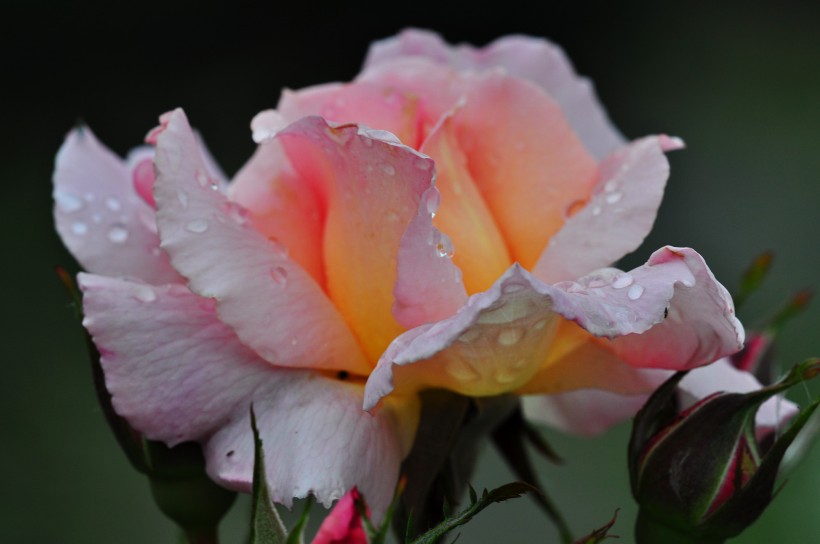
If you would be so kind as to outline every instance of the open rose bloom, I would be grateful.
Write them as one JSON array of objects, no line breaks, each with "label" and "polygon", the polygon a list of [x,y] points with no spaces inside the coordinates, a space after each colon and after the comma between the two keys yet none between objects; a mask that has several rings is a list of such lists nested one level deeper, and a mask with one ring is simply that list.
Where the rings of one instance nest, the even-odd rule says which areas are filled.
[{"label": "open rose bloom", "polygon": [[[666,246],[653,253],[646,264],[626,273],[609,266],[641,244],[653,223],[670,169],[664,153],[682,146],[681,140],[661,135],[625,142],[608,121],[587,80],[577,77],[561,51],[542,39],[505,37],[482,49],[448,46],[436,34],[410,30],[372,46],[362,73],[352,82],[284,92],[277,109],[260,113],[251,123],[257,152],[228,183],[180,109],[166,114],[143,147],[122,161],[101,145],[87,129],[71,132],[58,156],[55,175],[56,221],[62,239],[88,272],[80,275],[86,326],[98,348],[115,409],[146,437],[168,443],[201,442],[212,479],[232,489],[250,489],[254,448],[248,411],[253,404],[266,453],[267,479],[273,499],[286,505],[311,493],[326,506],[357,485],[378,517],[390,501],[402,461],[410,449],[419,423],[419,391],[438,387],[469,396],[522,395],[527,415],[578,432],[597,430],[635,412],[633,399],[652,391],[671,370],[699,367],[741,349],[744,334],[729,296],[694,250]],[[622,410],[599,410],[595,390],[627,401]]]}]

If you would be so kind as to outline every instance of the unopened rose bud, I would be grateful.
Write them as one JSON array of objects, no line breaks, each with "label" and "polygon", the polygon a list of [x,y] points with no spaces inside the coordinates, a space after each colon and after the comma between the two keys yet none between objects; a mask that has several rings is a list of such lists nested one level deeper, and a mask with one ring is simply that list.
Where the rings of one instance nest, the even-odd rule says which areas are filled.
[{"label": "unopened rose bud", "polygon": [[788,427],[764,449],[755,422],[756,411],[765,401],[796,384],[813,377],[820,371],[820,360],[810,360],[792,369],[788,376],[776,384],[748,393],[717,393],[702,400],[682,412],[678,410],[676,388],[685,373],[678,373],[657,390],[636,417],[630,442],[629,460],[632,491],[641,508],[636,527],[636,543],[720,543],[739,534],[758,518],[772,499],[776,477],[785,452],[820,403],[819,398],[795,415]]}]

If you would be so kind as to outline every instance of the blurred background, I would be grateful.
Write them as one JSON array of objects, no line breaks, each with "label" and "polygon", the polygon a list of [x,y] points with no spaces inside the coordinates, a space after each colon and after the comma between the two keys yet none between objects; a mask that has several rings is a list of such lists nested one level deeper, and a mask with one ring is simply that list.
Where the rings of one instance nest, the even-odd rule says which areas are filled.
[{"label": "blurred background", "polygon": [[[3,480],[0,508],[0,541],[12,543],[173,543],[175,529],[155,510],[145,480],[130,468],[108,430],[96,404],[82,333],[52,267],[77,268],[53,231],[50,198],[53,158],[66,132],[80,119],[121,156],[140,142],[162,112],[182,105],[227,173],[233,174],[253,152],[248,122],[256,112],[276,105],[280,90],[354,77],[371,42],[411,25],[438,30],[450,41],[484,44],[507,32],[545,36],[563,46],[579,72],[591,77],[615,124],[630,138],[660,132],[683,136],[689,148],[671,155],[672,175],[653,235],[625,264],[636,265],[662,244],[692,246],[703,254],[718,278],[731,289],[748,262],[762,250],[773,249],[777,258],[770,278],[740,314],[747,326],[767,317],[796,290],[820,284],[820,3],[743,1],[713,2],[539,2],[537,8],[524,8],[508,0],[493,6],[383,2],[369,7],[343,2],[324,5],[311,2],[269,3],[167,0],[136,3],[34,1],[2,6],[3,125],[0,167],[5,212],[0,215],[3,256],[2,369],[0,404],[5,430],[0,455]],[[565,466],[539,464],[543,480],[579,535],[602,524],[621,508],[615,532],[630,543],[635,510],[628,492],[625,456],[628,425],[591,440],[545,433],[566,462]],[[820,447],[814,447],[761,520],[736,543],[818,542],[820,509]],[[527,498],[491,507],[463,530],[460,543],[556,542],[555,532]],[[820,353],[820,302],[816,302],[783,332],[778,353],[783,366]],[[489,447],[472,484],[477,488],[496,486],[513,479]],[[240,501],[224,527],[225,542],[238,542],[247,516],[247,501]],[[805,403],[810,391],[798,390],[791,396]]]}]

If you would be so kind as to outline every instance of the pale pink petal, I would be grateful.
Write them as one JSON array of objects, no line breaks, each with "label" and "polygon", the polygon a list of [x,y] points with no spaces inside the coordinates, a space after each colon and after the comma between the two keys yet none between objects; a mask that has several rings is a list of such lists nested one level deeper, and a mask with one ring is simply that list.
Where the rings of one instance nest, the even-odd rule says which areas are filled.
[{"label": "pale pink petal", "polygon": [[650,394],[624,395],[608,391],[588,389],[555,394],[524,396],[522,400],[522,406],[525,417],[530,420],[565,432],[583,436],[595,436],[634,416],[647,400]]},{"label": "pale pink petal", "polygon": [[158,135],[156,157],[157,177],[154,193],[158,208],[157,217],[163,247],[169,254],[174,267],[188,279],[191,289],[199,295],[216,299],[219,317],[234,329],[241,340],[269,362],[282,366],[340,369],[366,374],[369,367],[347,326],[321,289],[303,269],[286,255],[284,249],[252,228],[243,209],[225,198],[208,174],[196,148],[196,141],[183,112],[176,110]]},{"label": "pale pink petal", "polygon": [[426,58],[461,69],[487,69],[498,66],[504,68],[512,75],[530,80],[543,88],[560,106],[573,128],[589,151],[596,157],[601,158],[624,143],[624,139],[611,123],[599,101],[589,80],[578,76],[561,48],[543,39],[521,36],[508,36],[501,38],[482,48],[477,48],[464,44],[455,47],[448,45],[437,33],[409,28],[395,37],[375,42],[371,47],[365,63],[365,68],[394,62],[399,58],[415,56]]},{"label": "pale pink petal", "polygon": [[180,278],[171,266],[165,253],[159,247],[154,210],[139,197],[133,186],[134,169],[138,163],[131,160],[128,165],[100,143],[88,128],[80,128],[70,132],[57,155],[54,176],[55,221],[57,229],[66,246],[85,269],[97,273],[115,276],[139,278],[152,283],[178,282]]},{"label": "pale pink petal", "polygon": [[393,134],[352,125],[333,125],[318,117],[309,117],[298,121],[278,134],[292,165],[302,179],[313,184],[326,206],[327,214],[324,223],[323,252],[328,294],[355,334],[369,359],[375,362],[390,342],[404,330],[392,315],[393,291],[397,278],[399,244],[405,231],[419,210],[422,196],[433,184],[433,161],[399,142]]},{"label": "pale pink petal", "polygon": [[655,252],[646,264],[628,273],[633,280],[630,285],[627,276],[618,276],[607,289],[611,295],[618,290],[628,305],[630,301],[639,307],[640,317],[631,312],[621,316],[617,311],[610,315],[616,320],[624,318],[631,320],[637,318],[639,323],[654,324],[651,329],[635,330],[644,334],[632,334],[614,339],[611,344],[617,355],[634,366],[673,369],[689,369],[704,365],[740,350],[743,345],[745,334],[743,327],[735,316],[733,302],[728,292],[715,278],[700,255],[691,249],[667,246]]},{"label": "pale pink petal", "polygon": [[[370,408],[391,391],[412,391],[427,387],[440,387],[475,396],[497,394],[517,390],[526,391],[527,383],[549,368],[541,364],[547,363],[558,315],[575,322],[596,336],[614,339],[609,342],[602,340],[616,358],[633,366],[667,369],[685,369],[706,364],[741,348],[744,331],[735,317],[730,297],[705,266],[701,257],[692,250],[667,247],[655,253],[647,264],[626,274],[615,270],[603,271],[574,282],[563,282],[553,286],[542,283],[516,264],[489,290],[472,296],[461,310],[451,318],[411,330],[396,339],[387,350],[368,380],[365,407]],[[548,383],[548,390],[557,391],[591,386],[581,381],[574,382],[565,376],[563,383]],[[599,387],[624,390],[624,383],[614,379]],[[589,375],[587,364],[576,364],[573,375]],[[568,361],[579,354],[569,353]],[[581,357],[594,362],[596,357]]]},{"label": "pale pink petal", "polygon": [[325,84],[300,90],[295,92],[287,90],[283,91],[277,110],[285,122],[290,123],[306,116],[317,115],[338,124],[356,123],[395,134],[402,143],[418,149],[422,137],[417,119],[419,115],[419,97],[408,89],[363,81],[349,84]]},{"label": "pale pink petal", "polygon": [[[252,157],[236,175],[229,189],[229,198],[250,212],[250,218],[255,229],[273,242],[278,242],[288,250],[288,256],[311,275],[318,285],[324,286],[325,282],[321,240],[324,212],[314,189],[310,184],[299,178],[282,148],[281,142],[275,139],[268,139],[260,144]],[[274,134],[283,128],[273,125],[263,129],[258,126],[255,130]]]},{"label": "pale pink petal", "polygon": [[438,208],[439,194],[435,187],[430,187],[422,197],[418,211],[401,239],[398,256],[398,275],[394,290],[393,314],[402,327],[410,328],[449,317],[462,307],[468,298],[462,282],[461,272],[452,262],[453,249],[452,244],[448,237],[433,226],[432,218]]},{"label": "pale pink petal", "polygon": [[662,151],[677,147],[664,147],[680,141],[666,137],[648,137],[631,143],[608,156],[599,166],[599,180],[589,199],[579,200],[570,204],[565,224],[552,238],[533,269],[533,273],[542,280],[551,283],[580,277],[594,270],[611,264],[638,247],[650,231],[662,199],[664,189],[669,173],[669,164]]},{"label": "pale pink petal", "polygon": [[355,487],[336,503],[329,515],[325,518],[311,544],[368,544],[368,539],[364,529],[362,519],[355,501],[362,499],[358,491]]},{"label": "pale pink petal", "polygon": [[[729,360],[724,358],[709,365],[692,370],[680,382],[678,391],[682,409],[686,409],[700,400],[717,392],[740,393],[747,393],[761,389],[761,383],[750,373],[736,369]],[[778,395],[769,399],[762,404],[756,415],[757,436],[762,436],[774,430],[782,430],[784,426],[799,410],[796,405],[782,396]]]},{"label": "pale pink petal", "polygon": [[405,412],[389,409],[373,415],[361,411],[363,387],[358,383],[329,378],[315,372],[273,367],[240,342],[233,331],[216,317],[213,301],[196,296],[181,285],[154,286],[81,273],[79,281],[84,294],[85,324],[98,347],[115,410],[149,438],[173,444],[191,440],[203,442],[209,474],[218,482],[237,490],[251,490],[254,448],[249,413],[253,405],[266,456],[267,479],[273,500],[290,506],[293,498],[313,494],[327,507],[356,484],[366,495],[374,511],[382,512],[391,499],[401,460],[406,451],[401,435],[415,430],[414,404]]}]

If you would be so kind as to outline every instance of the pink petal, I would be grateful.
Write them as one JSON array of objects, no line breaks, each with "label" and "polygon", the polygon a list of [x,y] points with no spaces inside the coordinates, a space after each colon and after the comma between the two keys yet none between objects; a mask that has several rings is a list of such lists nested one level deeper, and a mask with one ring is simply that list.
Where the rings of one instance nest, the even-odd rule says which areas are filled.
[{"label": "pink petal", "polygon": [[325,518],[311,544],[367,544],[368,540],[356,502],[362,498],[355,487],[341,499],[335,505],[329,515]]},{"label": "pink petal", "polygon": [[655,253],[647,264],[626,274],[613,269],[588,276],[576,282],[563,282],[553,286],[542,283],[516,264],[489,290],[472,296],[461,310],[450,318],[411,330],[396,339],[387,350],[368,380],[364,406],[369,409],[397,387],[401,393],[428,387],[440,387],[475,396],[499,394],[510,391],[530,392],[528,382],[535,380],[539,390],[558,391],[592,386],[624,391],[627,381],[602,375],[602,385],[589,382],[589,364],[600,357],[570,352],[566,358],[571,368],[558,383],[539,383],[541,373],[551,371],[548,363],[562,360],[547,356],[550,349],[560,349],[561,336],[551,345],[558,315],[575,322],[594,335],[614,339],[603,344],[616,361],[624,361],[633,366],[667,369],[684,369],[702,365],[740,349],[744,332],[734,313],[730,296],[713,277],[700,256],[692,250],[667,247]]},{"label": "pink petal", "polygon": [[401,239],[398,257],[398,275],[394,290],[393,314],[402,327],[410,328],[426,323],[440,320],[452,315],[463,306],[468,298],[461,278],[461,271],[451,261],[453,253],[452,243],[446,236],[433,226],[432,217],[438,208],[439,194],[435,187],[430,187],[422,197],[418,211]]},{"label": "pink petal", "polygon": [[609,265],[638,247],[650,231],[660,205],[670,166],[664,155],[664,142],[676,141],[665,137],[648,137],[629,144],[606,158],[599,166],[600,178],[588,202],[580,200],[570,205],[570,216],[559,231],[552,238],[533,269],[533,273],[542,280],[550,283],[579,277],[599,268]]},{"label": "pink petal", "polygon": [[422,195],[432,186],[434,172],[432,159],[401,144],[392,134],[348,125],[335,126],[318,117],[308,117],[280,132],[278,136],[299,176],[312,183],[328,209],[324,226],[323,251],[328,294],[356,335],[370,361],[376,361],[387,346],[403,329],[392,315],[393,291],[396,282],[400,239],[420,208]]},{"label": "pink petal", "polygon": [[[762,386],[758,380],[750,373],[736,369],[729,360],[724,358],[709,365],[692,370],[681,381],[679,387],[679,396],[683,410],[701,400],[717,392],[744,393],[760,390]],[[769,399],[762,404],[756,415],[757,436],[762,436],[774,430],[782,430],[784,426],[799,410],[796,405],[782,396],[778,395]]]},{"label": "pink petal", "polygon": [[525,417],[530,420],[565,432],[585,436],[595,436],[634,416],[647,400],[650,394],[624,395],[608,391],[588,389],[555,394],[526,396],[522,398],[522,406]]},{"label": "pink petal", "polygon": [[366,374],[370,368],[345,323],[320,288],[300,266],[287,257],[281,246],[271,242],[251,227],[242,208],[230,202],[217,190],[196,150],[196,142],[183,112],[176,109],[158,138],[156,157],[157,177],[154,192],[158,208],[157,217],[163,247],[169,254],[174,267],[188,279],[191,289],[199,295],[216,299],[219,317],[235,330],[241,341],[253,349],[263,358],[280,366],[340,369]]},{"label": "pink petal", "polygon": [[498,66],[503,67],[512,75],[530,80],[543,88],[559,105],[575,131],[595,158],[601,158],[621,145],[625,141],[609,120],[604,109],[600,104],[589,80],[578,76],[561,48],[542,39],[523,36],[505,36],[482,48],[475,48],[469,45],[449,46],[437,33],[409,28],[396,36],[374,43],[371,47],[365,64],[366,68],[393,62],[402,57],[417,56],[426,58],[461,69],[487,69]]},{"label": "pink petal", "polygon": [[135,159],[126,164],[98,141],[89,128],[81,128],[70,132],[57,155],[54,176],[55,221],[57,229],[66,246],[85,269],[107,275],[139,278],[152,283],[179,282],[179,276],[171,266],[165,253],[160,250],[153,209],[139,197],[133,187],[132,176],[140,161]]},{"label": "pink petal", "polygon": [[356,484],[366,493],[374,510],[382,513],[391,499],[401,460],[409,445],[403,435],[415,432],[417,405],[372,415],[362,412],[362,385],[330,378],[315,372],[273,367],[239,342],[234,332],[217,318],[213,301],[196,296],[181,285],[154,286],[81,273],[79,280],[84,293],[85,324],[98,347],[115,410],[149,438],[173,445],[188,440],[203,442],[209,475],[228,487],[248,492],[251,486],[254,448],[248,411],[253,404],[266,455],[267,480],[274,500],[289,506],[294,498],[313,494],[327,507]]},{"label": "pink petal", "polygon": [[[252,157],[236,175],[229,191],[230,199],[248,210],[254,228],[270,240],[287,248],[289,257],[310,274],[317,284],[324,286],[325,282],[321,240],[324,212],[313,188],[296,174],[278,140],[270,139],[261,143]],[[282,128],[269,127],[264,129],[257,127],[256,132],[266,131],[273,134]]]}]

